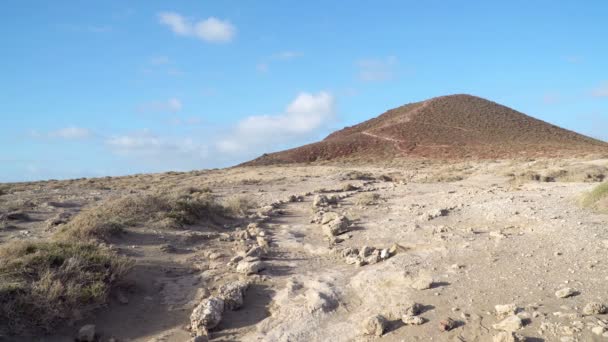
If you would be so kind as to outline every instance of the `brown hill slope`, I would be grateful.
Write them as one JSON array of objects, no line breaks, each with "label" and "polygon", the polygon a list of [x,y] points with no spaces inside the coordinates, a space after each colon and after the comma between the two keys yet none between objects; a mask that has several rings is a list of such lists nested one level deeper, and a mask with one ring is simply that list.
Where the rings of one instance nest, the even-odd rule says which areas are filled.
[{"label": "brown hill slope", "polygon": [[499,104],[472,95],[449,95],[409,104],[390,110],[379,116],[357,125],[334,132],[322,141],[289,150],[264,155],[243,165],[309,162],[340,159],[375,160],[400,157],[416,157],[442,159],[461,158],[506,158],[540,156],[568,156],[595,153],[608,153],[608,143],[584,136],[531,117]]}]

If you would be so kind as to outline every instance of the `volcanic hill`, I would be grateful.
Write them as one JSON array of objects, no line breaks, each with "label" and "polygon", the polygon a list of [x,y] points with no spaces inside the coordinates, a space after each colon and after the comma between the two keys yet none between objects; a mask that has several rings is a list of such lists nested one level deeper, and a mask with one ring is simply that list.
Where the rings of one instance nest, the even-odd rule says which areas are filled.
[{"label": "volcanic hill", "polygon": [[573,132],[534,118],[497,103],[476,96],[458,94],[433,98],[425,101],[408,104],[388,111],[377,117],[354,126],[344,128],[329,135],[322,141],[279,152],[266,154],[242,165],[261,165],[340,160],[363,160],[367,161],[384,160],[403,157],[441,159],[484,158],[557,157],[576,156],[595,153],[608,155],[608,143]]}]

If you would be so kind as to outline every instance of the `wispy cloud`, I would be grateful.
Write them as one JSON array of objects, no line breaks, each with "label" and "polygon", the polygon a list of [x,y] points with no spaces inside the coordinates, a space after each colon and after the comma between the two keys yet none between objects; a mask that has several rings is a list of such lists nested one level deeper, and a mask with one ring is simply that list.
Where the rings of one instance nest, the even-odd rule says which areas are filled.
[{"label": "wispy cloud", "polygon": [[602,98],[604,97],[608,97],[608,82],[606,82],[600,85],[596,88],[592,90],[591,95],[594,97],[598,97]]},{"label": "wispy cloud", "polygon": [[155,101],[142,104],[138,106],[137,110],[140,112],[177,112],[181,110],[183,106],[181,100],[174,98],[170,98],[165,101]]},{"label": "wispy cloud", "polygon": [[388,81],[394,79],[396,75],[396,71],[398,64],[398,59],[394,56],[389,56],[383,59],[363,59],[356,62],[356,65],[358,69],[358,77],[361,81],[368,82],[375,82]]},{"label": "wispy cloud", "polygon": [[279,62],[283,62],[291,60],[302,57],[303,53],[296,51],[286,50],[274,54],[268,57],[263,58],[262,61],[256,64],[256,70],[261,73],[265,73],[269,71],[272,63]]},{"label": "wispy cloud", "polygon": [[233,40],[237,32],[236,27],[226,20],[222,20],[214,17],[210,17],[206,19],[194,22],[175,12],[162,12],[158,14],[160,24],[167,26],[175,35],[195,37],[207,42],[216,43],[226,43]]},{"label": "wispy cloud", "polygon": [[335,117],[336,109],[334,96],[327,92],[320,92],[316,94],[301,93],[287,106],[283,113],[275,115],[260,115],[250,116],[240,121],[229,135],[218,142],[217,147],[221,152],[230,153],[258,153],[262,149],[268,148],[275,144],[289,142],[295,139],[300,139],[314,133],[329,122]]},{"label": "wispy cloud", "polygon": [[169,57],[165,56],[156,56],[151,58],[150,57],[149,63],[152,65],[165,65],[170,63],[170,61]]},{"label": "wispy cloud", "polygon": [[303,53],[296,51],[292,51],[286,50],[288,51],[282,51],[278,53],[273,55],[274,60],[275,59],[282,60],[288,60],[298,58],[303,56]]},{"label": "wispy cloud", "polygon": [[111,136],[104,141],[106,145],[112,153],[122,157],[128,157],[129,160],[165,168],[169,165],[173,169],[189,169],[202,167],[204,161],[208,156],[208,149],[207,145],[190,137],[171,137],[158,135],[148,130],[142,130],[128,134]]},{"label": "wispy cloud", "polygon": [[89,129],[75,126],[71,126],[47,132],[40,132],[36,130],[30,131],[30,136],[37,138],[64,139],[65,140],[80,140],[90,138],[94,135]]}]

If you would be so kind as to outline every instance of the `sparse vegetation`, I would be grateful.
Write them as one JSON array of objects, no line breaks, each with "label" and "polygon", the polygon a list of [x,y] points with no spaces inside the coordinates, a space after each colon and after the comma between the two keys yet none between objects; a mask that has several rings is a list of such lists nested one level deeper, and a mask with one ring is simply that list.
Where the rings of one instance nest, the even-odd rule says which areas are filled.
[{"label": "sparse vegetation", "polygon": [[105,202],[98,206],[79,213],[58,232],[58,237],[72,239],[100,239],[105,240],[113,236],[119,235],[127,227],[148,223],[153,223],[176,227],[195,223],[200,220],[216,222],[239,211],[235,209],[244,208],[245,203],[241,203],[239,208],[234,202],[226,206],[217,202],[215,198],[209,191],[192,188],[188,188],[172,193],[164,194],[132,195]]},{"label": "sparse vegetation", "polygon": [[48,330],[57,323],[75,318],[105,303],[111,288],[132,266],[132,262],[128,259],[116,255],[110,251],[94,245],[75,242],[68,243],[60,242],[30,242],[21,241],[5,244],[0,249],[0,324],[4,333],[18,333],[25,330],[36,329]]},{"label": "sparse vegetation", "polygon": [[246,215],[248,211],[252,209],[258,207],[255,201],[249,197],[245,196],[235,196],[227,199],[224,204],[225,207],[230,214],[234,216],[242,216]]},{"label": "sparse vegetation", "polygon": [[584,195],[582,201],[583,206],[592,208],[602,212],[608,212],[608,182],[605,182],[595,187],[591,192]]}]

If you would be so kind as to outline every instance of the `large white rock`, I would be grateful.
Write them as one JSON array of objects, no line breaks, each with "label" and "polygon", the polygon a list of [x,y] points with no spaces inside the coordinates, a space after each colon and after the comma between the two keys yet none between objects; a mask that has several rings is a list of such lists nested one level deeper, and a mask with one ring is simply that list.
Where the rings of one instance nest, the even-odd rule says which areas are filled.
[{"label": "large white rock", "polygon": [[208,330],[214,328],[220,323],[224,309],[224,299],[213,296],[202,300],[199,304],[193,311],[190,318],[191,322],[191,328],[195,335],[207,335]]}]

